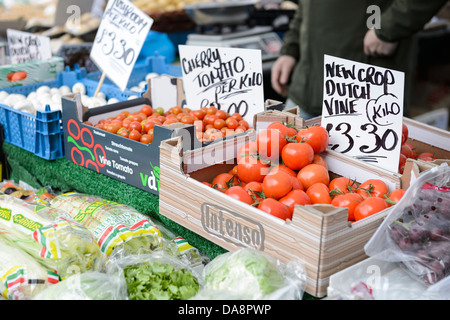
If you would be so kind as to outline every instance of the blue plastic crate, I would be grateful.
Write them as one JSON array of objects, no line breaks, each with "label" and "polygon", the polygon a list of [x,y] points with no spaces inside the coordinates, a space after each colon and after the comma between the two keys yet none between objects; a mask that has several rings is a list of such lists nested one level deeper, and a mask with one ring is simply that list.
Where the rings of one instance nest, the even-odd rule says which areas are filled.
[{"label": "blue plastic crate", "polygon": [[[8,106],[0,104],[0,121],[4,130],[4,141],[19,147],[47,160],[53,160],[64,157],[62,115],[60,110],[51,111],[48,106],[45,111],[37,111],[36,115],[31,114],[17,110]],[[86,87],[88,96],[93,96],[99,84],[87,79],[87,73],[85,69],[76,67],[73,71],[67,68],[65,72],[58,73],[56,80],[29,85],[0,89],[0,91],[5,91],[11,94],[13,93],[27,95],[40,87],[45,85],[51,88],[58,88],[64,85],[71,87],[75,84],[79,82],[83,83]],[[115,98],[124,101],[136,93],[128,90],[124,92],[112,85],[104,84],[101,89],[108,99]]]}]

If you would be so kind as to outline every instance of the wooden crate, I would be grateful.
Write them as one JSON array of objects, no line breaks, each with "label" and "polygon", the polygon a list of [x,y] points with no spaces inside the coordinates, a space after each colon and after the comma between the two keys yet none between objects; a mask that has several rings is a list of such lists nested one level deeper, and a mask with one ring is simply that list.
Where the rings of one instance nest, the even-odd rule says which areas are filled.
[{"label": "wooden crate", "polygon": [[[225,172],[234,165],[239,148],[247,142],[256,140],[256,131],[251,131],[244,135],[199,149],[183,152],[181,137],[163,141],[160,147],[161,181],[160,188],[160,213],[208,240],[230,251],[251,247],[268,253],[285,262],[299,258],[305,265],[307,276],[306,292],[316,297],[326,296],[329,279],[331,275],[366,258],[364,247],[390,210],[384,211],[353,224],[347,221],[348,210],[327,205],[296,206],[292,220],[284,221],[243,203],[207,186],[202,183],[221,172]],[[400,187],[400,176],[365,164],[361,161],[349,158],[332,151],[327,151],[322,154],[333,174],[350,176],[360,182],[373,178],[380,178],[387,182],[391,189]],[[296,121],[295,115],[271,113],[257,115],[255,129],[269,118]]]}]

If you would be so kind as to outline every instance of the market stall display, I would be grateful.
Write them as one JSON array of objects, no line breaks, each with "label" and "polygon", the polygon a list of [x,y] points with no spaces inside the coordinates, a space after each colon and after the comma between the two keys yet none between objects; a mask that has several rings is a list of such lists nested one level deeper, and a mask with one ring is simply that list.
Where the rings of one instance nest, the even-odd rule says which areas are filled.
[{"label": "market stall display", "polygon": [[[114,1],[117,11],[101,17],[90,8],[66,18],[54,16],[67,10],[57,1],[50,0],[37,3],[0,5],[0,37],[6,38],[6,28],[16,29],[15,43],[21,34],[50,42],[52,59],[10,65],[7,44],[0,44],[0,114],[0,285],[0,300],[175,300],[192,301],[205,300],[268,301],[255,314],[268,312],[269,300],[419,300],[450,299],[449,131],[419,122],[381,105],[367,121],[393,114],[394,128],[380,138],[376,124],[370,133],[356,121],[346,120],[347,127],[361,127],[378,149],[400,148],[399,164],[387,169],[340,152],[337,144],[330,144],[335,133],[355,142],[354,132],[337,125],[326,125],[326,115],[307,120],[301,118],[299,106],[288,110],[269,89],[272,62],[279,56],[283,35],[298,7],[297,1],[269,0],[208,0]],[[256,83],[264,99],[252,101],[260,109],[250,115],[236,105],[236,113],[226,112],[220,98],[231,100],[246,91],[248,79],[227,72],[241,64],[262,65],[261,77],[266,88]],[[211,86],[196,94],[203,107],[188,104],[190,80],[200,79],[202,74],[208,74]],[[199,73],[187,77],[174,37],[195,53],[187,64]],[[194,46],[227,47],[243,54],[227,62],[231,55],[209,56],[213,51],[196,52]],[[104,30],[101,41],[94,41],[100,24],[108,19],[119,33]],[[103,71],[90,60],[92,52],[118,74]],[[261,59],[245,59],[244,50],[261,51]],[[394,159],[399,155],[373,152],[373,157]],[[205,92],[215,92],[214,104]],[[187,303],[177,314],[189,312]],[[123,74],[130,75],[128,82],[120,81]],[[20,52],[11,41],[12,52]],[[145,31],[137,36],[135,27]],[[391,101],[385,86],[386,101]],[[338,66],[335,71],[345,78]],[[126,29],[128,36],[118,35]]]}]

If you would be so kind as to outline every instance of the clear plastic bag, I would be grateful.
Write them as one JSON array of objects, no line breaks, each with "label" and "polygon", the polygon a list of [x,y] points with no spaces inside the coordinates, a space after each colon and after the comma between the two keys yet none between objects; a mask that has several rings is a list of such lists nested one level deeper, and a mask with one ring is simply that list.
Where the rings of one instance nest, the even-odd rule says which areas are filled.
[{"label": "clear plastic bag", "polygon": [[109,258],[106,267],[106,274],[124,277],[127,287],[129,300],[186,300],[195,295],[202,286],[201,277],[198,268],[194,269],[184,260],[170,254],[165,251],[156,251],[149,253],[131,255],[124,251],[116,250]]},{"label": "clear plastic bag", "polygon": [[408,189],[401,201],[394,206],[382,224],[366,245],[365,250],[367,255],[384,261],[397,262],[409,274],[415,279],[420,281],[426,285],[433,285],[448,277],[450,273],[450,167],[444,164],[421,174]]},{"label": "clear plastic bag", "polygon": [[33,297],[33,300],[127,300],[128,296],[125,281],[122,277],[99,272],[86,272],[72,275],[66,279],[43,290]]},{"label": "clear plastic bag", "polygon": [[216,299],[223,300],[301,300],[306,286],[306,273],[303,264],[299,261],[292,261],[286,264],[280,261],[274,257],[264,252],[249,248],[245,248],[234,252],[228,252],[217,257],[205,266],[202,277],[204,286],[200,291],[193,299],[198,300]]}]

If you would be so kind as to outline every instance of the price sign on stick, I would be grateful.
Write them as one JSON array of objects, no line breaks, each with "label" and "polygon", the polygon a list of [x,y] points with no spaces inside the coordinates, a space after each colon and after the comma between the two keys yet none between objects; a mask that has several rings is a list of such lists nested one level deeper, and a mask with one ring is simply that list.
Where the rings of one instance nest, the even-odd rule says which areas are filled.
[{"label": "price sign on stick", "polygon": [[34,61],[47,60],[52,58],[50,43],[50,38],[16,30],[8,29],[7,30],[8,45],[11,59],[11,64],[16,64],[29,62]]},{"label": "price sign on stick", "polygon": [[112,80],[121,90],[125,90],[127,86],[130,76],[149,31],[153,23],[152,19],[127,0],[110,0],[107,5],[92,48],[90,57],[103,73],[103,75],[96,93],[97,94],[106,76]]},{"label": "price sign on stick", "polygon": [[404,95],[404,73],[326,55],[324,71],[324,96],[322,118],[322,126],[326,128],[330,135],[330,143],[329,148],[336,151],[376,165],[380,167],[394,172],[398,171],[402,132]]},{"label": "price sign on stick", "polygon": [[261,51],[259,50],[219,47],[219,48],[180,45],[179,49],[187,106],[194,109],[205,107],[214,106],[231,114],[239,112],[248,123],[253,123],[253,115],[264,111],[264,98],[262,64]]}]

